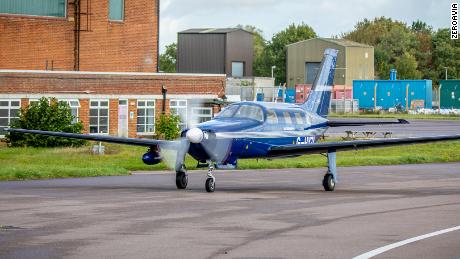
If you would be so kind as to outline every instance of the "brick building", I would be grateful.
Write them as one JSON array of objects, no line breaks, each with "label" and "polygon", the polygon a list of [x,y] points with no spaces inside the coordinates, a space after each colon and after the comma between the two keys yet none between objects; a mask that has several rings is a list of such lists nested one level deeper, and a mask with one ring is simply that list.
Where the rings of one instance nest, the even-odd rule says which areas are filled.
[{"label": "brick building", "polygon": [[[211,104],[213,100],[223,96],[225,92],[225,75],[187,74],[168,74],[158,73],[159,0],[45,0],[41,1],[27,0],[20,1],[10,0],[1,0],[0,8],[0,136],[4,135],[4,129],[12,119],[16,118],[18,109],[42,97],[53,97],[69,103],[74,114],[85,126],[85,132],[135,137],[141,137],[154,134],[155,120],[162,111],[164,105],[166,113],[172,112],[181,115],[181,127],[190,127],[190,121],[205,121],[212,117],[217,108]],[[163,99],[162,90],[164,86],[167,90],[166,99]]]}]

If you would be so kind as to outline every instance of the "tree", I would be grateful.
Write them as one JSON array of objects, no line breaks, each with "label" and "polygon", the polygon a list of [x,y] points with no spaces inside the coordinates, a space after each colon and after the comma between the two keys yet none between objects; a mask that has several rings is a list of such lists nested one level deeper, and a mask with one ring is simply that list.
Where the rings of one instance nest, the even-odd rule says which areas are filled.
[{"label": "tree", "polygon": [[174,73],[176,72],[177,52],[177,44],[175,43],[171,43],[165,47],[166,49],[164,53],[160,55],[159,59],[160,67],[160,71],[163,72],[170,73]]},{"label": "tree", "polygon": [[313,29],[305,23],[298,24],[300,25],[291,24],[284,30],[275,34],[272,38],[267,49],[270,54],[273,58],[273,65],[276,65],[275,76],[277,84],[286,82],[286,46],[290,44],[309,39],[317,37],[317,35]]},{"label": "tree", "polygon": [[447,68],[448,75],[448,79],[460,79],[460,42],[457,40],[450,40],[450,30],[447,28],[444,29],[440,29],[434,34],[433,39],[433,61],[434,73],[436,77],[435,80],[445,79],[445,69]]},{"label": "tree", "polygon": [[180,121],[180,117],[176,115],[171,114],[169,115],[162,114],[158,120],[157,121],[155,126],[155,130],[158,135],[160,139],[170,140],[174,140],[180,136],[180,129],[179,125]]},{"label": "tree", "polygon": [[[10,126],[13,128],[32,129],[36,130],[53,131],[72,133],[81,133],[83,129],[83,124],[80,122],[72,124],[74,117],[71,113],[71,110],[68,104],[64,102],[59,102],[55,99],[47,100],[49,99],[43,97],[38,102],[30,104],[28,107],[21,109],[18,119],[13,121]],[[81,146],[85,144],[86,142],[82,140],[54,137],[40,135],[16,133],[10,133],[6,135],[7,142],[12,146],[17,147],[29,146],[34,147],[58,147]]]},{"label": "tree", "polygon": [[237,27],[253,33],[254,37],[254,46],[253,69],[253,75],[257,77],[271,77],[271,67],[273,63],[273,59],[268,50],[267,52],[267,47],[269,43],[264,39],[263,35],[263,31],[254,26],[250,25],[237,25]]},{"label": "tree", "polygon": [[397,58],[395,64],[395,66],[398,72],[398,75],[399,79],[421,79],[422,74],[421,73],[421,72],[417,70],[417,62],[414,56],[409,53],[405,52],[402,56]]}]

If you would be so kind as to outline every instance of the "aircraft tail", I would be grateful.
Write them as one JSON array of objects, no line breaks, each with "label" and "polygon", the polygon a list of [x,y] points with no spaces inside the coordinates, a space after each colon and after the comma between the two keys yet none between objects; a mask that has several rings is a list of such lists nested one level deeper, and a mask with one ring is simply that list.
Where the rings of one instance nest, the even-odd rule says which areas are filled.
[{"label": "aircraft tail", "polygon": [[334,49],[325,49],[324,56],[320,68],[320,70],[317,74],[315,79],[309,96],[305,102],[301,106],[306,110],[310,112],[315,113],[322,117],[326,118],[328,114],[330,104],[333,85],[338,50]]}]

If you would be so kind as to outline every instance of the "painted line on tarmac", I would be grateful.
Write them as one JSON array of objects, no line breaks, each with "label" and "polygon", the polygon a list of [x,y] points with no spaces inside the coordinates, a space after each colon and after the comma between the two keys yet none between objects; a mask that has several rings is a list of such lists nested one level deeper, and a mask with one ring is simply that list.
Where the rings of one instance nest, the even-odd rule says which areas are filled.
[{"label": "painted line on tarmac", "polygon": [[365,253],[355,257],[352,259],[364,259],[371,258],[375,256],[396,248],[412,243],[418,241],[436,236],[444,234],[458,230],[460,230],[460,226],[455,226],[457,227],[454,227],[438,231],[422,235],[408,239],[398,242],[385,246],[376,249]]}]

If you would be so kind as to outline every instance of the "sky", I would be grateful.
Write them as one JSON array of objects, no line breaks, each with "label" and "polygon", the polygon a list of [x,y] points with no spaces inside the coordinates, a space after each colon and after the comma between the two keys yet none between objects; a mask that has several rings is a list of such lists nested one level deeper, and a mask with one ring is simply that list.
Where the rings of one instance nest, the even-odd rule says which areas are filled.
[{"label": "sky", "polygon": [[329,37],[351,31],[357,23],[365,18],[371,19],[382,16],[389,17],[411,24],[414,20],[421,20],[431,25],[434,29],[449,27],[450,19],[450,5],[452,1],[444,0],[329,0],[325,1],[317,0],[179,0],[160,0],[160,51],[163,52],[166,45],[177,41],[177,32],[192,28],[221,28],[234,27],[239,24],[255,26],[263,31],[265,39],[269,40],[275,33],[282,30],[292,23],[298,24],[303,22],[311,26],[320,37]]}]

